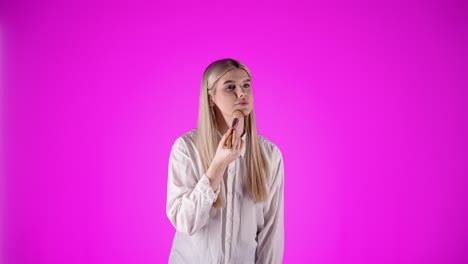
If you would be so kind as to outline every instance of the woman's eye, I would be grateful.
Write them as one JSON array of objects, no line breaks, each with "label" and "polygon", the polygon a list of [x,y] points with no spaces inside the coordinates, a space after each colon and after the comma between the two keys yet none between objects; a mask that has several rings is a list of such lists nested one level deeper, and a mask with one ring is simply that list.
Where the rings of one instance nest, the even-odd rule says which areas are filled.
[{"label": "woman's eye", "polygon": [[233,85],[229,85],[227,88],[227,89],[232,90],[236,89],[235,88],[235,86]]},{"label": "woman's eye", "polygon": [[250,88],[250,84],[246,84],[245,83],[244,88]]}]

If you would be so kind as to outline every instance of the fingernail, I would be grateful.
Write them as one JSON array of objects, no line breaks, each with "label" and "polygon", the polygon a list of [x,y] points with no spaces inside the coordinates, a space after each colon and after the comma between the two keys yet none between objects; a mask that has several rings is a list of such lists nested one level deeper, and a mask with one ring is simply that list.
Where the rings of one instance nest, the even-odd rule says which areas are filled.
[{"label": "fingernail", "polygon": [[232,126],[233,128],[237,127],[239,119],[238,118],[234,118],[233,123],[232,121]]}]

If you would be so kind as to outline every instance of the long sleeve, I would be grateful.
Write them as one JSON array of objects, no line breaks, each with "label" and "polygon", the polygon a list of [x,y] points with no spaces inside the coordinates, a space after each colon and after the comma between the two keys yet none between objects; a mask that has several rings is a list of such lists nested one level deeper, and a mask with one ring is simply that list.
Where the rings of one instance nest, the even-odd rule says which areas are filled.
[{"label": "long sleeve", "polygon": [[280,151],[277,149],[278,160],[276,165],[272,174],[273,178],[269,196],[264,208],[264,218],[265,222],[264,226],[257,236],[258,240],[256,255],[256,263],[261,264],[282,263],[284,248],[284,209],[283,205],[284,201],[284,170],[283,159]]},{"label": "long sleeve", "polygon": [[191,235],[205,226],[209,219],[209,212],[217,198],[219,190],[215,193],[210,186],[208,177],[204,174],[198,179],[194,167],[194,162],[188,153],[185,143],[179,138],[172,147],[169,161],[167,199],[166,212],[169,219],[177,231]]}]

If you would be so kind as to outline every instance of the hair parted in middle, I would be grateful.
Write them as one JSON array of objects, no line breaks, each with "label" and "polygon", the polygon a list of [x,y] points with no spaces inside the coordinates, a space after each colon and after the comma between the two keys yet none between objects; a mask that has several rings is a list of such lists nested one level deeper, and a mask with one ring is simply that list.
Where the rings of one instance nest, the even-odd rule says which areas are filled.
[{"label": "hair parted in middle", "polygon": [[[226,59],[218,60],[211,63],[204,71],[201,85],[199,111],[198,122],[195,139],[196,147],[200,154],[204,173],[207,171],[215,155],[217,147],[219,143],[215,113],[213,108],[210,104],[210,96],[214,96],[219,79],[229,71],[236,68],[244,70],[251,79],[252,79],[250,70],[242,63],[233,59],[228,58]],[[266,183],[269,176],[268,161],[259,141],[259,137],[256,128],[254,109],[252,109],[251,113],[244,118],[244,125],[246,136],[246,150],[245,154],[247,181],[250,192],[255,202],[262,202],[266,200],[267,196]],[[214,205],[215,208],[220,208],[224,206],[225,202],[225,188],[223,179],[220,186],[221,190]]]}]

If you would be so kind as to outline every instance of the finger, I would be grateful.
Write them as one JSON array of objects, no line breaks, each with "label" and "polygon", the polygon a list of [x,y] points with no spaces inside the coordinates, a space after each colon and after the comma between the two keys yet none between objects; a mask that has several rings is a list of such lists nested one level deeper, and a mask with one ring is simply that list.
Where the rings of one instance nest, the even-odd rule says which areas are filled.
[{"label": "finger", "polygon": [[244,143],[243,139],[240,138],[238,146],[238,150],[241,151],[242,149],[242,147]]},{"label": "finger", "polygon": [[220,141],[220,144],[225,145],[226,145],[226,141],[230,134],[232,129],[230,128],[222,137]]},{"label": "finger", "polygon": [[[239,141],[239,137],[236,135],[235,134],[234,140],[235,146],[233,143],[233,150],[236,151],[238,150]],[[236,133],[237,135],[237,130]]]},{"label": "finger", "polygon": [[[238,135],[236,135],[236,149],[239,149],[240,143],[241,145],[241,140],[242,140],[240,136]],[[238,132],[237,134],[239,134]]]},{"label": "finger", "polygon": [[232,133],[233,128],[229,128],[223,136],[227,137],[228,136]]},{"label": "finger", "polygon": [[237,145],[233,146],[233,150],[237,152],[239,149],[239,147],[240,143],[238,138],[236,138],[236,144]]},{"label": "finger", "polygon": [[233,128],[232,135],[232,148],[235,149],[237,142],[237,132],[235,128]]}]

